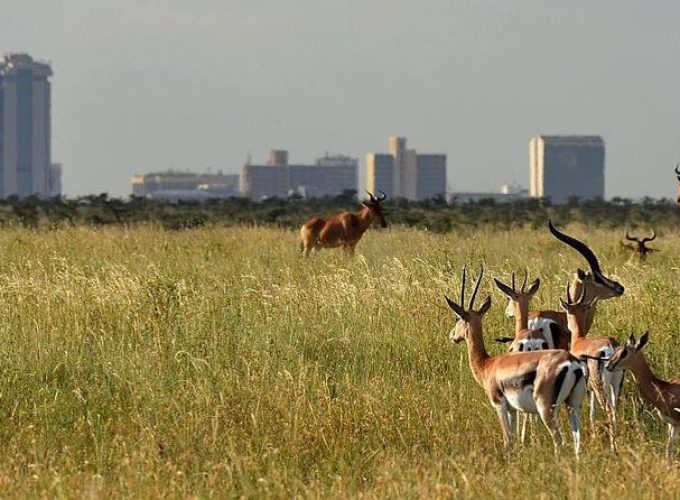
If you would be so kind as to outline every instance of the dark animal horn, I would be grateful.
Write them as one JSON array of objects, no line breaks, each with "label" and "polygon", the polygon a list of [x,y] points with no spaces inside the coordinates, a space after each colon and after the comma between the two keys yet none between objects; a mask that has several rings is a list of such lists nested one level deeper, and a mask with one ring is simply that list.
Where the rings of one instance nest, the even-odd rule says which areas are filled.
[{"label": "dark animal horn", "polygon": [[627,240],[635,242],[639,240],[635,237],[633,236],[630,236],[628,230],[626,230],[625,237]]},{"label": "dark animal horn", "polygon": [[595,275],[602,276],[602,272],[597,258],[591,249],[582,242],[556,229],[549,219],[548,224],[551,234],[559,240],[577,250],[586,260],[590,266],[591,270]]},{"label": "dark animal horn", "polygon": [[524,293],[525,293],[525,287],[527,282],[528,274],[526,269],[525,269],[522,283],[521,288],[521,292]]},{"label": "dark animal horn", "polygon": [[653,241],[656,237],[656,235],[654,229],[652,229],[652,233],[651,236],[643,238],[641,241],[643,243]]},{"label": "dark animal horn", "polygon": [[381,202],[385,200],[386,199],[386,195],[383,191],[378,189],[379,196],[377,199],[377,201]]},{"label": "dark animal horn", "polygon": [[464,307],[464,297],[465,293],[466,277],[466,266],[464,266],[462,275],[461,290],[460,299],[461,307],[465,308]]},{"label": "dark animal horn", "polygon": [[680,181],[680,163],[678,163],[675,168],[675,172],[677,176],[679,181]]},{"label": "dark animal horn", "polygon": [[477,293],[480,286],[484,271],[483,265],[481,266],[480,267],[480,273],[475,283],[472,295],[470,301],[469,305],[469,309],[472,310]]}]

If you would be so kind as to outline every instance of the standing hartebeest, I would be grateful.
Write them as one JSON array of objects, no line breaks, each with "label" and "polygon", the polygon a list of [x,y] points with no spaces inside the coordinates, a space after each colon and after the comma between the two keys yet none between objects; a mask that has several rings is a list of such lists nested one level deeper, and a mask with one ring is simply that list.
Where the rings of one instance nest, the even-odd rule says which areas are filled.
[{"label": "standing hartebeest", "polygon": [[634,236],[630,236],[627,230],[625,234],[625,239],[635,243],[635,245],[631,244],[624,245],[633,251],[629,261],[631,262],[636,260],[642,262],[646,260],[647,254],[648,254],[659,250],[647,247],[646,243],[654,240],[656,236],[655,232],[652,228],[652,232],[649,237],[639,238]]},{"label": "standing hartebeest", "polygon": [[385,200],[386,196],[384,192],[380,191],[378,197],[367,191],[370,200],[363,202],[363,206],[357,213],[343,212],[334,216],[323,218],[312,218],[303,225],[300,231],[300,249],[307,257],[312,250],[323,248],[333,248],[342,246],[347,254],[353,255],[355,246],[374,220],[378,221],[381,227],[385,228],[387,224],[382,211],[381,203]]}]

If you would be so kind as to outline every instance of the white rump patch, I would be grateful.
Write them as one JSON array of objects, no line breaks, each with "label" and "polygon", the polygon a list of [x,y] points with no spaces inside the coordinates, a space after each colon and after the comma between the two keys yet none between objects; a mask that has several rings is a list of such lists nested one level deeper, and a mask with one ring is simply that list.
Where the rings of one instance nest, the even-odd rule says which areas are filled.
[{"label": "white rump patch", "polygon": [[548,349],[554,349],[555,345],[551,330],[550,325],[556,323],[556,322],[550,319],[542,317],[536,317],[528,320],[528,325],[529,329],[536,330],[542,329],[544,335],[548,344]]},{"label": "white rump patch", "polygon": [[[525,352],[538,351],[546,349],[543,344],[546,340],[534,338],[532,339],[524,339],[520,340],[513,344],[510,352]],[[548,348],[550,348],[549,343],[548,344]],[[522,348],[520,350],[520,344]]]}]

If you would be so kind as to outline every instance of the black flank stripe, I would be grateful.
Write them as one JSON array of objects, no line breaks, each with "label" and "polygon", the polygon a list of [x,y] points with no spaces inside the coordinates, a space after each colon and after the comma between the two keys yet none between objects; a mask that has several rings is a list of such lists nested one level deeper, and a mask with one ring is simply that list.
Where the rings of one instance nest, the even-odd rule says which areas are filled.
[{"label": "black flank stripe", "polygon": [[552,399],[552,406],[555,406],[556,404],[565,379],[569,369],[569,366],[564,366],[559,372],[556,377],[555,382],[554,393]]},{"label": "black flank stripe", "polygon": [[557,345],[557,339],[559,338],[560,328],[558,324],[552,321],[549,325],[550,330],[550,334],[552,342],[552,348],[555,348]]}]

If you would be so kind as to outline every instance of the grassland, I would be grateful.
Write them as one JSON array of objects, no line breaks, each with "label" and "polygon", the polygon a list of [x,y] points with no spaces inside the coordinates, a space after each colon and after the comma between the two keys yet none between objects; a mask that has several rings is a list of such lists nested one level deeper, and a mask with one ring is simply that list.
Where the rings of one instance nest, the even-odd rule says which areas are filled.
[{"label": "grassland", "polygon": [[[129,230],[72,228],[49,232],[6,230],[0,235],[0,490],[4,496],[265,497],[537,497],[628,498],[680,496],[680,466],[667,464],[663,453],[665,429],[651,412],[640,409],[631,383],[625,387],[619,453],[611,453],[603,439],[585,435],[583,456],[577,463],[569,447],[556,459],[545,429],[535,426],[528,443],[506,461],[496,417],[469,373],[465,349],[446,340],[455,318],[443,303],[442,294],[458,294],[461,266],[485,263],[487,274],[480,295],[491,294],[495,303],[485,321],[486,339],[511,332],[513,323],[503,316],[505,301],[492,287],[490,275],[508,278],[510,271],[525,269],[543,281],[534,305],[553,308],[575,268],[583,264],[578,255],[550,238],[546,231],[486,232],[438,235],[406,229],[367,233],[352,261],[338,252],[323,252],[304,261],[297,253],[296,234],[282,230],[249,228],[169,232],[143,227]],[[661,234],[654,246],[661,249],[645,266],[626,265],[618,232],[569,228],[592,244],[607,272],[616,275],[627,288],[624,297],[601,303],[594,330],[623,339],[632,331],[651,330],[649,357],[661,376],[680,376],[679,308],[680,272],[680,234]],[[504,347],[488,344],[489,349],[499,353]]]}]

